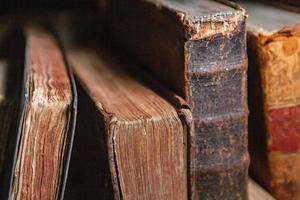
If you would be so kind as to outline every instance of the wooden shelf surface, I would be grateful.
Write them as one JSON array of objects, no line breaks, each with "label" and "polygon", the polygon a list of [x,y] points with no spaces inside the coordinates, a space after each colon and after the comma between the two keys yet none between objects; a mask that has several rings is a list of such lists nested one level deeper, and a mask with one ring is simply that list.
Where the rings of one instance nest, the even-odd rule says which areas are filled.
[{"label": "wooden shelf surface", "polygon": [[250,178],[249,179],[248,184],[249,196],[249,200],[275,200],[265,189],[260,186],[254,181]]}]

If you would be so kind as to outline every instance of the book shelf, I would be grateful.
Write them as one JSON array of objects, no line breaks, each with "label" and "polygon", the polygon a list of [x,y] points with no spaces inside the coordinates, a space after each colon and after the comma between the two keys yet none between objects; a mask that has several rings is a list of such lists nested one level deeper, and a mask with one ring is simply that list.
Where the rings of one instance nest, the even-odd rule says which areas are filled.
[{"label": "book shelf", "polygon": [[267,191],[254,181],[253,179],[249,178],[248,181],[248,190],[249,200],[275,200]]}]

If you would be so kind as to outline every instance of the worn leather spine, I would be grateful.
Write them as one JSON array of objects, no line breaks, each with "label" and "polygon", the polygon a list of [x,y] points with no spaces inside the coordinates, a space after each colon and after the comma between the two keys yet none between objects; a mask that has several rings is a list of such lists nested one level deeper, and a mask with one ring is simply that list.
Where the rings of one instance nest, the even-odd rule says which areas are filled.
[{"label": "worn leather spine", "polygon": [[[224,197],[231,199],[246,199],[246,180],[248,163],[247,146],[247,118],[248,112],[246,102],[246,73],[247,59],[245,55],[245,25],[242,21],[239,31],[232,33],[230,39],[220,35],[212,39],[191,40],[186,43],[186,50],[189,57],[186,61],[189,70],[187,84],[190,86],[187,100],[192,106],[196,136],[190,141],[194,144],[195,162],[191,167],[191,171],[195,173],[191,175],[191,185],[200,193],[195,192],[194,199],[218,199]],[[217,194],[215,190],[223,191]],[[225,51],[229,53],[224,56]]]},{"label": "worn leather spine", "polygon": [[[261,90],[256,90],[261,92],[263,103],[263,110],[259,110],[253,101],[250,101],[250,105],[257,114],[264,116],[264,125],[266,132],[262,132],[262,130],[256,130],[257,134],[254,135],[251,143],[253,155],[259,155],[255,141],[258,137],[259,132],[265,139],[265,151],[260,153],[265,157],[259,156],[260,164],[253,163],[252,172],[269,188],[277,199],[287,199],[296,200],[300,199],[300,194],[298,189],[300,184],[299,178],[300,174],[298,165],[299,161],[300,139],[299,141],[300,123],[299,119],[300,113],[300,66],[299,62],[300,44],[300,26],[297,24],[292,26],[286,27],[277,32],[271,33],[252,30],[249,33],[249,55],[254,55],[253,59],[257,60],[253,68],[259,70],[256,76],[259,76],[261,83]],[[267,169],[264,176],[260,170],[261,168]],[[249,120],[254,122],[253,118],[257,115],[252,115]],[[256,92],[250,90],[253,94]],[[251,127],[255,125],[251,123]]]},{"label": "worn leather spine", "polygon": [[[113,20],[112,31],[117,47],[125,47],[129,50],[126,53],[142,62],[145,68],[180,95],[185,98],[192,110],[194,130],[188,139],[189,147],[188,169],[189,173],[189,199],[247,199],[247,172],[249,161],[247,149],[247,119],[248,113],[246,93],[247,63],[245,28],[245,11],[234,4],[226,2],[218,3],[210,1],[195,1],[175,2],[166,0],[158,1],[129,1],[125,3],[115,0],[112,5]],[[214,13],[215,8],[223,11]]]}]

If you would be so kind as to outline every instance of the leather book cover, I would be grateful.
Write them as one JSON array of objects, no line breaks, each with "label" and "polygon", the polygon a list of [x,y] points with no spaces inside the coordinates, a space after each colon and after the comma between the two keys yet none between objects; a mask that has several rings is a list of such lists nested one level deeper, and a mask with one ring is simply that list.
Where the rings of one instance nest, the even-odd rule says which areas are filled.
[{"label": "leather book cover", "polygon": [[[300,183],[299,179],[300,175],[299,167],[300,159],[299,155],[300,145],[299,135],[300,129],[300,122],[299,118],[300,110],[300,66],[299,62],[300,44],[300,14],[288,11],[263,4],[248,2],[240,2],[247,10],[249,15],[248,36],[249,70],[249,96],[250,118],[249,134],[251,161],[251,172],[254,177],[259,180],[271,191],[276,199],[287,199],[296,200],[300,199],[300,194],[299,189]],[[267,17],[273,15],[272,19]]]},{"label": "leather book cover", "polygon": [[124,1],[113,0],[110,5],[112,41],[119,51],[140,62],[142,68],[146,69],[174,92],[183,97],[191,108],[193,117],[194,134],[188,136],[188,167],[189,199],[247,199],[247,176],[249,161],[247,149],[247,121],[248,115],[246,87],[247,73],[247,62],[245,25],[246,15],[244,10],[235,4],[223,1],[218,2],[205,0],[201,1],[196,0],[178,1],[164,0]]}]

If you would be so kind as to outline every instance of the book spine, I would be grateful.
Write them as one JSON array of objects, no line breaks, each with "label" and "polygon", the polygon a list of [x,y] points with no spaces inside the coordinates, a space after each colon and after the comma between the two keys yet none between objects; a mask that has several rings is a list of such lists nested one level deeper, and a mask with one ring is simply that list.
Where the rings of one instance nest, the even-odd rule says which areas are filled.
[{"label": "book spine", "polygon": [[205,38],[198,40],[188,40],[185,44],[187,71],[187,100],[192,109],[195,128],[195,137],[190,139],[191,144],[190,151],[191,160],[190,173],[190,190],[191,199],[247,199],[247,175],[249,162],[249,158],[247,150],[247,119],[248,115],[246,87],[247,73],[247,59],[245,29],[245,18],[229,36],[225,36],[219,33],[212,38]]},{"label": "book spine", "polygon": [[264,103],[265,122],[267,131],[268,156],[270,169],[271,179],[269,185],[276,198],[283,199],[300,198],[300,193],[298,189],[300,185],[298,177],[300,172],[296,164],[300,162],[300,156],[296,154],[300,149],[300,139],[299,135],[300,129],[300,122],[299,118],[300,114],[300,66],[299,62],[300,48],[300,25],[287,27],[277,33],[268,36],[262,35],[258,35],[258,56],[261,74]]}]

